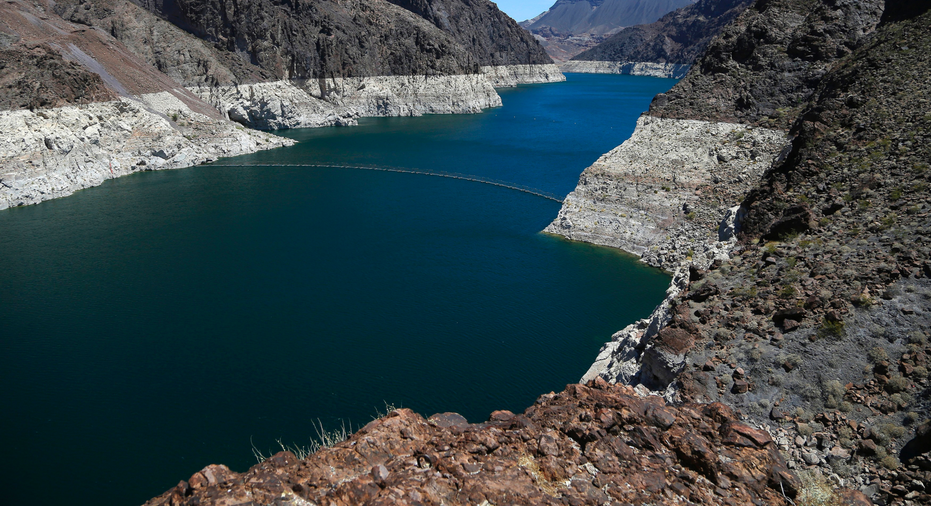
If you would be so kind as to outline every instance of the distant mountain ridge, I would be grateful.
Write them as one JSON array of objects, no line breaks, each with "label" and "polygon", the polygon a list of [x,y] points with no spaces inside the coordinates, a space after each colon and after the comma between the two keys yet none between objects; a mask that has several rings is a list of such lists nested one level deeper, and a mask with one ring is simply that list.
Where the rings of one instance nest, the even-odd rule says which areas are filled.
[{"label": "distant mountain ridge", "polygon": [[571,60],[596,61],[668,63],[675,64],[691,64],[699,57],[713,38],[727,25],[751,4],[753,0],[700,0],[695,3],[669,13],[654,23],[629,27],[613,35],[600,44],[575,56]]},{"label": "distant mountain ridge", "polygon": [[606,37],[626,27],[645,24],[654,22],[669,12],[692,4],[695,0],[558,0],[551,8],[530,20],[522,22],[521,26],[533,33],[554,60],[565,61],[603,41]]},{"label": "distant mountain ridge", "polygon": [[612,33],[623,27],[651,23],[670,11],[692,4],[694,0],[558,0],[551,8],[532,22],[523,26],[532,32],[548,28],[559,33],[578,35],[582,34],[601,35]]}]

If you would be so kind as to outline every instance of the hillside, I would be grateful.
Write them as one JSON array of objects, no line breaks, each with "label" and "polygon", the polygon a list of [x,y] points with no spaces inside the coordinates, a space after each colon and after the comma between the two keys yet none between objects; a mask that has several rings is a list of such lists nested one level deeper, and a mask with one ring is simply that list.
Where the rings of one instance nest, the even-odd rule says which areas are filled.
[{"label": "hillside", "polygon": [[[682,65],[682,75],[675,75],[670,77],[682,77],[685,71],[703,52],[713,38],[751,3],[751,0],[700,0],[694,4],[672,11],[653,23],[625,28],[611,36],[596,46],[573,57],[572,61],[598,61],[624,63],[640,63],[677,64]],[[570,71],[585,71],[585,64],[575,64]]]},{"label": "hillside", "polygon": [[612,34],[625,27],[652,23],[668,12],[691,4],[695,0],[664,0],[658,1],[636,0],[558,0],[550,9],[531,20],[525,21],[521,25],[543,41],[548,53],[556,60],[563,61],[603,40],[607,36]]},{"label": "hillside", "polygon": [[627,0],[557,0],[552,7],[525,27],[533,32],[548,28],[557,33],[579,35],[602,35],[614,32],[623,27],[645,24],[655,21],[668,12],[690,4],[691,0],[663,0],[659,1]]}]

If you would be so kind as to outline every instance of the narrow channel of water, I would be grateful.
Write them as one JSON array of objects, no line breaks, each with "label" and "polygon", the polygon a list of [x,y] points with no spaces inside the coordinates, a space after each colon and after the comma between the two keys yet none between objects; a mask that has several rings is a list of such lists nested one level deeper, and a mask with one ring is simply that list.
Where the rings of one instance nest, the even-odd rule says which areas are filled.
[{"label": "narrow channel of water", "polygon": [[123,177],[63,199],[0,212],[0,371],[4,452],[0,472],[6,504],[140,504],[210,463],[223,463],[240,472],[254,463],[250,445],[273,450],[276,439],[305,445],[318,418],[328,427],[366,424],[387,402],[423,413],[457,411],[476,423],[498,408],[521,412],[539,395],[578,380],[612,332],[648,314],[663,295],[669,278],[614,250],[569,242],[539,233],[556,215],[560,204],[534,195],[474,182],[413,174],[270,164],[338,164],[451,172],[510,182],[563,196],[573,189],[582,170],[630,135],[636,119],[656,93],[666,91],[674,81],[626,76],[570,75],[566,83],[501,90],[504,106],[481,114],[361,120],[359,127],[290,131],[283,134],[301,141],[297,146],[223,161],[250,167],[206,166]]}]

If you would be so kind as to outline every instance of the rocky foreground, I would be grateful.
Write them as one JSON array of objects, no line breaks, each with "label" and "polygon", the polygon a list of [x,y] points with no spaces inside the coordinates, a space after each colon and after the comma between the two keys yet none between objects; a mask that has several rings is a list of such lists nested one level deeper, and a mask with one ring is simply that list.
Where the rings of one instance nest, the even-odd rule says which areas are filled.
[{"label": "rocky foreground", "polygon": [[[286,450],[240,474],[220,465],[209,466],[146,505],[318,504],[347,505],[371,504],[450,505],[559,504],[786,504],[797,495],[803,483],[787,467],[769,434],[744,423],[724,404],[687,404],[671,407],[659,397],[638,397],[629,386],[611,385],[599,379],[585,385],[570,385],[563,392],[546,394],[521,415],[496,410],[485,423],[471,424],[454,412],[423,417],[403,408],[371,422],[343,443],[322,449],[303,461]],[[849,498],[864,500],[859,494],[847,490]]]}]

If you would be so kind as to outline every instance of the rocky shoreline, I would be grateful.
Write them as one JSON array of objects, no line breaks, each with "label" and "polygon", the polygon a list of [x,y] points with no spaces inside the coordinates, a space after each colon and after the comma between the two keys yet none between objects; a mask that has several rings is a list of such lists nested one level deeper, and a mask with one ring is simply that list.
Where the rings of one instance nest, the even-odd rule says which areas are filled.
[{"label": "rocky shoreline", "polygon": [[746,195],[787,141],[785,133],[770,129],[730,123],[672,119],[642,115],[631,137],[620,146],[604,155],[582,173],[577,188],[567,196],[556,218],[544,231],[576,240],[618,248],[639,256],[649,265],[674,272],[685,259],[705,268],[715,259],[721,257],[736,238],[732,225],[721,227],[722,221],[733,214],[732,208]]},{"label": "rocky shoreline", "polygon": [[[7,134],[0,141],[0,209],[31,204],[68,195],[81,189],[99,185],[105,180],[138,171],[181,168],[266,149],[290,145],[294,142],[259,130],[354,125],[360,117],[477,113],[502,104],[493,87],[564,81],[564,76],[552,65],[487,66],[486,73],[451,76],[390,76],[267,82],[243,85],[189,87],[190,99],[182,101],[177,95],[180,91],[144,94],[112,101],[37,110],[0,111],[0,130]],[[222,116],[213,117],[191,110],[190,102],[198,99],[214,107]]]},{"label": "rocky shoreline", "polygon": [[[638,133],[613,155],[625,169],[612,171],[608,154],[585,172],[549,232],[638,252],[644,262],[675,272],[667,296],[650,316],[613,335],[581,381],[600,379],[630,385],[641,395],[660,394],[670,402],[723,402],[768,431],[794,471],[824,476],[826,498],[842,486],[860,491],[855,504],[931,504],[931,425],[929,407],[931,257],[928,249],[927,139],[931,117],[925,97],[928,81],[928,8],[880,2],[814,3],[811,12],[779,0],[751,6],[714,41],[686,78],[652,104],[649,116],[677,122],[729,126],[696,152],[731,166],[719,172],[683,157],[668,156],[693,145],[688,134],[678,141],[673,128],[664,133],[676,147],[663,149],[663,140],[651,140],[638,154],[658,161],[653,171],[622,155],[636,151]],[[656,193],[637,191],[643,175]],[[754,29],[760,26],[776,27],[760,38]],[[717,185],[704,186],[692,167]],[[663,179],[665,164],[677,179]]]},{"label": "rocky shoreline", "polygon": [[[178,168],[292,143],[260,130],[357,124],[358,117],[474,113],[502,105],[494,87],[565,80],[539,45],[490,2],[433,1],[436,5],[325,1],[321,9],[304,10],[262,1],[226,7],[213,0],[199,0],[181,9],[159,4],[136,4],[123,0],[36,2],[11,0],[0,6],[0,209],[57,198],[133,171]],[[435,10],[458,13],[453,21]],[[254,22],[261,18],[276,29]]]},{"label": "rocky shoreline", "polygon": [[480,67],[482,72],[495,88],[502,87],[512,87],[522,84],[535,84],[561,82],[565,81],[565,77],[559,67],[554,64],[523,64],[521,65],[509,65],[487,66]]},{"label": "rocky shoreline", "polygon": [[158,93],[129,99],[37,110],[0,111],[0,129],[4,134],[0,139],[0,209],[32,204],[69,195],[78,190],[102,184],[105,180],[140,171],[181,168],[266,149],[290,145],[293,141],[263,132],[247,129],[228,121],[218,120],[193,111],[170,93]]},{"label": "rocky shoreline", "polygon": [[598,61],[569,60],[559,65],[561,71],[567,73],[581,73],[614,74],[680,79],[688,72],[690,65],[686,64],[646,62]]}]

